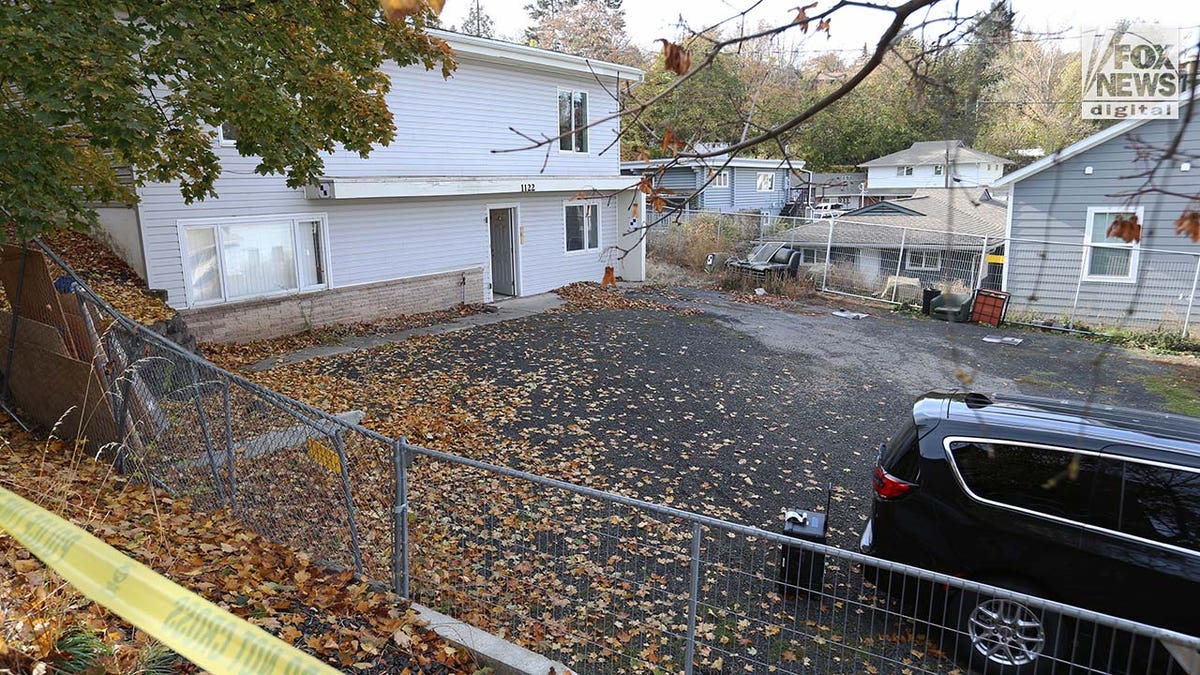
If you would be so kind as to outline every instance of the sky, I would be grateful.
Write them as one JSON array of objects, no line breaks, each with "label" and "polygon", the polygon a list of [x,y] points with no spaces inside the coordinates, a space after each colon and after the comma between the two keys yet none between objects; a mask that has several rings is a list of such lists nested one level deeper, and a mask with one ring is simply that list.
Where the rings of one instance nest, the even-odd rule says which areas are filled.
[{"label": "sky", "polygon": [[[1080,29],[1108,28],[1121,19],[1190,27],[1200,24],[1200,6],[1192,0],[1030,0],[1011,0],[1022,28],[1033,31],[1064,31],[1060,41],[1064,48],[1078,50]],[[691,29],[698,30],[729,19],[754,4],[756,0],[624,0],[627,30],[634,43],[648,49],[656,38],[678,38],[681,15]],[[834,16],[829,39],[823,35],[809,38],[801,48],[815,52],[835,50],[858,52],[866,42],[874,42],[888,22],[891,13],[848,6]],[[470,6],[477,1],[496,23],[498,38],[518,39],[530,22],[524,8],[531,0],[447,0],[441,19],[446,26],[461,24]],[[748,29],[763,21],[779,24],[795,16],[794,8],[811,0],[761,0],[745,18]],[[967,15],[987,8],[991,0],[959,0],[960,14]],[[932,10],[935,16],[944,16],[955,4],[955,0],[945,0]],[[825,0],[810,15],[833,3]],[[736,31],[740,21],[725,24]],[[899,0],[884,0],[885,4],[899,4]]]}]

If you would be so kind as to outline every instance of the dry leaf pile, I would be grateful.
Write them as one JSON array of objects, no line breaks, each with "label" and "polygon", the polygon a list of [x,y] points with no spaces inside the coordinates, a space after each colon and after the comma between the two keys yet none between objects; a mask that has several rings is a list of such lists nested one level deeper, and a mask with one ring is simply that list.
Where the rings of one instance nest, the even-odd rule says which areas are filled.
[{"label": "dry leaf pile", "polygon": [[47,235],[42,238],[48,246],[64,259],[95,292],[132,320],[147,325],[168,320],[175,315],[175,311],[164,302],[146,292],[146,284],[130,266],[102,243],[85,233],[66,230]]},{"label": "dry leaf pile", "polygon": [[[176,499],[113,475],[107,466],[76,455],[58,440],[35,439],[7,421],[1,423],[0,471],[5,486],[77,523],[97,536],[182,585],[336,667],[355,673],[468,673],[476,670],[468,654],[451,646],[431,632],[396,596],[355,579],[350,572],[324,568],[303,554],[269,541],[249,530],[226,510],[199,513],[184,499]],[[83,628],[97,634],[113,653],[101,660],[101,669],[87,672],[134,673],[139,659],[150,649],[147,637],[77,593],[6,534],[0,534],[0,594],[4,599],[0,644],[0,666],[19,672],[37,672],[37,663],[55,660],[64,635]],[[177,660],[173,672],[196,672],[193,666]]]},{"label": "dry leaf pile", "polygon": [[205,358],[228,370],[237,370],[268,358],[319,345],[337,343],[346,338],[377,335],[386,335],[411,329],[452,322],[456,319],[485,311],[486,305],[464,304],[447,310],[409,315],[402,315],[373,321],[337,324],[309,330],[282,337],[245,343],[203,343],[199,346]]},{"label": "dry leaf pile", "polygon": [[671,309],[667,305],[655,301],[630,297],[616,288],[607,289],[595,282],[576,282],[554,290],[554,292],[568,302],[566,309],[573,310],[602,309],[640,309],[663,310]]}]

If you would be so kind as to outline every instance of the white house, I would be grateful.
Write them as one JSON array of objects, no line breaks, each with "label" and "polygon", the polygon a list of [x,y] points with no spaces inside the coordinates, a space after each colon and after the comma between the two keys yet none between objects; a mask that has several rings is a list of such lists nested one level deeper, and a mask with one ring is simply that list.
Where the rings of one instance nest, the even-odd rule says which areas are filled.
[{"label": "white house", "polygon": [[989,187],[1003,176],[1005,165],[1014,163],[1000,157],[969,148],[960,140],[914,142],[910,148],[857,165],[867,169],[867,195],[896,196],[905,191],[909,195],[918,188]]},{"label": "white house", "polygon": [[[627,234],[631,219],[644,212],[644,196],[632,189],[637,179],[619,174],[618,119],[608,119],[619,107],[610,93],[643,76],[636,69],[488,39],[438,32],[453,47],[458,67],[449,81],[420,67],[383,66],[393,80],[388,100],[398,130],[394,142],[364,158],[342,150],[325,157],[325,176],[304,190],[287,188],[284,177],[255,175],[256,158],[241,157],[228,133],[216,140],[223,171],[215,186],[220,198],[185,205],[176,184],[151,184],[140,189],[135,217],[110,211],[102,215],[108,233],[153,288],[166,290],[169,304],[181,311],[199,338],[217,341],[234,341],[278,335],[334,322],[361,320],[540,293],[579,280],[600,280],[608,264],[627,280],[643,279],[645,254],[637,234]],[[524,143],[511,127],[533,136],[564,137],[549,151],[494,153]],[[620,257],[616,246],[633,251]]]}]

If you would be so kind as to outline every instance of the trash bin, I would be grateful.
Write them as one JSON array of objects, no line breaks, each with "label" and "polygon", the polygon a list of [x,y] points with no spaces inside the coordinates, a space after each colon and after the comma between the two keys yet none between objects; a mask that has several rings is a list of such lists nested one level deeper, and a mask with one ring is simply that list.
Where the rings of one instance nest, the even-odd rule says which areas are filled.
[{"label": "trash bin", "polygon": [[[823,584],[824,570],[824,553],[812,552],[801,547],[784,544],[781,548],[779,568],[777,578],[777,588],[781,595],[793,595],[800,591],[820,592]],[[821,513],[803,510],[788,510],[785,515],[783,534],[801,540],[822,544],[827,542],[826,515]]]},{"label": "trash bin", "polygon": [[922,291],[922,313],[925,315],[929,315],[931,311],[931,301],[935,298],[941,295],[941,291],[935,288],[924,288]]}]

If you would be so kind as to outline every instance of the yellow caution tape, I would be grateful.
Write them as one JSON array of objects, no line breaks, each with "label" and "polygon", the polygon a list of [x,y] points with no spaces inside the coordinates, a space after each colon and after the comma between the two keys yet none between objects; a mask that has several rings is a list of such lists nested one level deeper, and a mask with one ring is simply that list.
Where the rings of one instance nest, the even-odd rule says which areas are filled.
[{"label": "yellow caution tape", "polygon": [[341,471],[341,464],[337,454],[315,439],[308,439],[306,443],[309,457],[319,464],[323,466],[333,473],[340,475]]},{"label": "yellow caution tape", "polygon": [[157,639],[194,664],[215,674],[233,673],[328,674],[340,672],[161,576],[148,567],[126,556],[77,526],[5,489],[0,488],[0,526],[45,564],[56,571],[82,593]]}]

